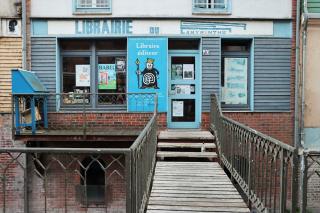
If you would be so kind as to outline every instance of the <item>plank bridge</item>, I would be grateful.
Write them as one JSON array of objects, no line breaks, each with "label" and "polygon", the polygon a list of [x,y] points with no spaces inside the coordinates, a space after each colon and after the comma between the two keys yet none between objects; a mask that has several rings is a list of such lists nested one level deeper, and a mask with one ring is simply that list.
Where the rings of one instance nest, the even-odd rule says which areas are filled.
[{"label": "plank bridge", "polygon": [[208,131],[163,131],[159,133],[158,142],[158,149],[157,154],[158,160],[156,164],[151,193],[149,199],[147,209],[147,213],[163,213],[192,212],[250,212],[249,209],[225,172],[217,162],[216,146],[214,142],[214,136]]}]

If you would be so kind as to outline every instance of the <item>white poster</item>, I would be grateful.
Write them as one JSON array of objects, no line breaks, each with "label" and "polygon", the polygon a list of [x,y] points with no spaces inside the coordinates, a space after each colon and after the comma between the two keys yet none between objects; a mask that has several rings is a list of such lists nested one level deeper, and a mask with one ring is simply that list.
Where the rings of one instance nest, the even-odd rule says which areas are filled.
[{"label": "white poster", "polygon": [[79,87],[89,87],[90,85],[90,65],[76,65],[76,86]]},{"label": "white poster", "polygon": [[189,85],[176,85],[176,94],[180,94],[189,95],[191,94],[191,86]]},{"label": "white poster", "polygon": [[246,58],[225,58],[224,62],[225,68],[225,83],[222,95],[223,95],[222,101],[223,99],[225,103],[226,104],[247,104],[247,73],[248,59]]},{"label": "white poster", "polygon": [[194,64],[183,64],[183,79],[186,80],[193,80],[194,78]]},{"label": "white poster", "polygon": [[184,116],[184,112],[183,108],[184,106],[184,102],[182,101],[173,101],[172,114],[173,117],[182,117]]}]

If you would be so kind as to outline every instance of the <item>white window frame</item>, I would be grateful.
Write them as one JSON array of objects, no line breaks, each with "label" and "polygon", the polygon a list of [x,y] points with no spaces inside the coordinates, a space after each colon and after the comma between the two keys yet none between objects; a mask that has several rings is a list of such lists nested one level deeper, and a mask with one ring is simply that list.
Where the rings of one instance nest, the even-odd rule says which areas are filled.
[{"label": "white window frame", "polygon": [[224,2],[221,2],[221,0],[194,0],[193,1],[193,13],[219,13],[230,14],[231,12],[231,0],[222,0]]},{"label": "white window frame", "polygon": [[112,8],[112,0],[73,0],[73,13],[76,14],[111,14]]},{"label": "white window frame", "polygon": [[[110,0],[77,0],[77,8],[110,8]],[[103,6],[98,6],[100,1],[100,5],[101,5]],[[82,6],[81,3],[84,2],[84,3]]]}]

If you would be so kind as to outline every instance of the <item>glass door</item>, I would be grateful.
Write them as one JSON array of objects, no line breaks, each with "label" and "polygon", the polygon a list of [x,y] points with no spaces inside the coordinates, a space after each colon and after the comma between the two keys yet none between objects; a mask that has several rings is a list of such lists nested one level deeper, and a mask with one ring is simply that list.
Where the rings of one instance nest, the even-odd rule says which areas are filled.
[{"label": "glass door", "polygon": [[169,90],[168,123],[168,128],[199,128],[200,126],[201,111],[200,108],[200,77],[199,54],[169,54],[169,84],[168,92]]}]

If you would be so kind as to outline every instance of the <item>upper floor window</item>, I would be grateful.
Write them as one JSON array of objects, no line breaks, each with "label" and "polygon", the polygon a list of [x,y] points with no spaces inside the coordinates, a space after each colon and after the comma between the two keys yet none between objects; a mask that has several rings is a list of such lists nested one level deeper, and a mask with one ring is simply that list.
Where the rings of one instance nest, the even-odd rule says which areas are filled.
[{"label": "upper floor window", "polygon": [[74,0],[74,12],[77,13],[111,13],[111,0]]},{"label": "upper floor window", "polygon": [[231,0],[193,0],[193,12],[196,13],[230,13],[231,11]]}]

